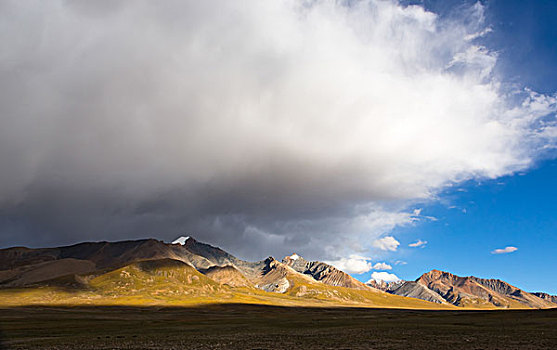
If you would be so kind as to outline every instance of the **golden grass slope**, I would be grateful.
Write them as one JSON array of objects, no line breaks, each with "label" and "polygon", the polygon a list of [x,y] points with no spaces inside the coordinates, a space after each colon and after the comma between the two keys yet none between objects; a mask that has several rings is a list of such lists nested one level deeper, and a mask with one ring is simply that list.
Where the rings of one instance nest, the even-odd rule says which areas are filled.
[{"label": "golden grass slope", "polygon": [[226,285],[230,287],[251,287],[252,285],[250,281],[239,271],[235,267],[228,265],[224,266],[213,266],[207,269],[201,270],[199,271],[209,278],[221,284]]}]

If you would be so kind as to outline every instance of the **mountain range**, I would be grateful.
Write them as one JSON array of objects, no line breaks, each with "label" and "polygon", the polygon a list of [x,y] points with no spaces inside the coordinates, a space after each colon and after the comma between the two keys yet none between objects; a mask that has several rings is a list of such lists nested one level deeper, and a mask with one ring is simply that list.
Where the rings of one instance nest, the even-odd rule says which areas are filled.
[{"label": "mountain range", "polygon": [[417,280],[386,283],[374,281],[365,284],[331,265],[318,261],[308,261],[295,253],[279,261],[272,257],[256,262],[244,261],[219,248],[198,241],[191,237],[181,237],[171,244],[153,239],[113,242],[88,242],[65,247],[33,249],[22,247],[15,247],[0,250],[0,305],[57,304],[80,304],[179,305],[205,303],[247,303],[289,305],[329,305],[408,308],[545,308],[557,307],[557,297],[544,293],[528,293],[501,280],[472,277],[460,277],[447,272],[433,270],[420,276]]}]

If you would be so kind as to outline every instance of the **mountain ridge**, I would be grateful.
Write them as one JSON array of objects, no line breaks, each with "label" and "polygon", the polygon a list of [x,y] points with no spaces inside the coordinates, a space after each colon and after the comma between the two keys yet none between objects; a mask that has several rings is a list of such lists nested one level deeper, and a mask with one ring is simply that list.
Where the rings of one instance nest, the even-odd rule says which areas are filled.
[{"label": "mountain ridge", "polygon": [[460,307],[483,308],[551,308],[557,306],[557,299],[546,293],[529,293],[499,279],[489,279],[472,276],[460,276],[444,271],[434,269],[423,274],[414,281],[402,281],[387,283],[380,283],[372,281],[369,285],[395,295],[407,296],[442,304],[450,304]]},{"label": "mountain ridge", "polygon": [[[396,283],[371,283],[367,285],[331,265],[318,261],[308,261],[295,253],[280,260],[271,257],[255,262],[244,261],[218,247],[198,241],[190,236],[168,243],[154,239],[132,240],[113,242],[85,242],[63,247],[41,248],[12,247],[0,250],[0,305],[12,297],[16,301],[45,300],[43,293],[48,293],[55,300],[76,300],[80,302],[132,302],[159,303],[222,302],[228,300],[238,300],[242,302],[297,303],[331,303],[346,305],[397,307],[439,308],[455,307],[490,308],[557,307],[554,297],[546,293],[530,294],[500,280],[458,276],[434,269],[415,280]],[[73,294],[65,295],[70,290]]]}]

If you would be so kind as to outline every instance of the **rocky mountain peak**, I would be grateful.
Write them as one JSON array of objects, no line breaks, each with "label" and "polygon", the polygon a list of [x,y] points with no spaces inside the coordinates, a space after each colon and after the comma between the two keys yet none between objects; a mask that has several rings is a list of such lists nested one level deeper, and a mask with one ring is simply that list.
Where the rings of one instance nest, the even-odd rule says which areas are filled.
[{"label": "rocky mountain peak", "polygon": [[293,254],[284,258],[284,260],[288,259],[289,260],[297,260],[301,258],[297,253],[293,253]]},{"label": "rocky mountain peak", "polygon": [[296,253],[293,253],[292,255],[284,257],[282,260],[282,262],[288,264],[292,264],[298,262],[306,262],[308,261],[301,256]]},{"label": "rocky mountain peak", "polygon": [[270,264],[278,262],[279,261],[274,258],[275,257],[270,256],[268,257],[264,260],[265,264]]},{"label": "rocky mountain peak", "polygon": [[456,276],[451,273],[444,271],[434,269],[430,271],[421,275],[418,279],[415,280],[418,282],[422,282],[426,283],[430,281],[442,279],[453,279],[458,276]]}]

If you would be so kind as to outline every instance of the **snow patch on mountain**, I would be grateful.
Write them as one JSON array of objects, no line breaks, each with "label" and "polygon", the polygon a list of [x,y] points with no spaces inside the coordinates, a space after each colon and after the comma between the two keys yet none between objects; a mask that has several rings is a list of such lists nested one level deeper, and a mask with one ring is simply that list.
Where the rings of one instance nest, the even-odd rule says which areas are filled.
[{"label": "snow patch on mountain", "polygon": [[185,245],[186,241],[191,237],[187,236],[181,236],[173,241],[172,244],[176,244]]}]

